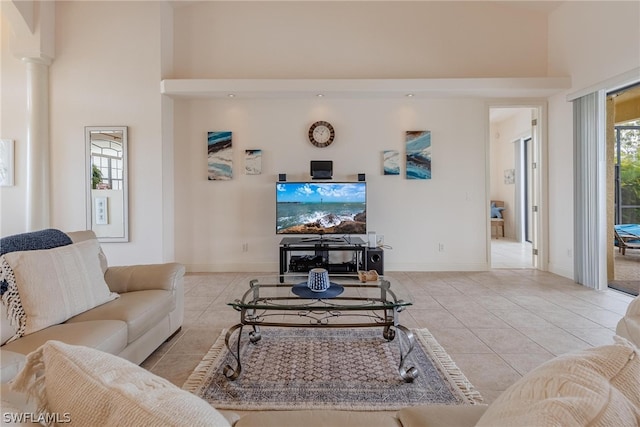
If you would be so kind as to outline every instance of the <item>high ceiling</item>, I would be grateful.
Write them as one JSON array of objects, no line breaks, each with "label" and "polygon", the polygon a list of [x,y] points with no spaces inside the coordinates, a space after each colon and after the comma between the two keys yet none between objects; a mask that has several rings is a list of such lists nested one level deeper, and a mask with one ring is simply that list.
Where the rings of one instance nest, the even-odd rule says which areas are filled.
[{"label": "high ceiling", "polygon": [[552,12],[556,9],[563,3],[566,1],[546,1],[499,1],[495,3],[501,3],[509,7],[522,9],[545,13],[548,14]]}]

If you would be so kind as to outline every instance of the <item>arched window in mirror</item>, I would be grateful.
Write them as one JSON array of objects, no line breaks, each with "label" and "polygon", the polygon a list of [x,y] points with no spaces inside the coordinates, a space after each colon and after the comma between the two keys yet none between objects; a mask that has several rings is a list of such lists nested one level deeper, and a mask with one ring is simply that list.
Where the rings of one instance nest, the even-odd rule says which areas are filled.
[{"label": "arched window in mirror", "polygon": [[109,242],[128,242],[128,205],[127,162],[127,127],[120,127],[98,126],[85,128],[88,174],[87,219],[87,227],[95,232],[100,241]]}]

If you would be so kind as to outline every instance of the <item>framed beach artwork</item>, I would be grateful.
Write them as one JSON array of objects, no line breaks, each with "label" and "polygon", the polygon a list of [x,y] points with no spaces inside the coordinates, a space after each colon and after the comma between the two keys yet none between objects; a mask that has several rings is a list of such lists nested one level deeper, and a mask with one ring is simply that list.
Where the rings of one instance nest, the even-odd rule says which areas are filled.
[{"label": "framed beach artwork", "polygon": [[208,180],[230,180],[232,177],[232,166],[233,161],[232,154],[232,131],[218,131],[216,132],[208,132],[207,138],[208,150]]},{"label": "framed beach artwork", "polygon": [[506,169],[504,172],[504,184],[515,184],[515,169]]},{"label": "framed beach artwork", "polygon": [[421,130],[423,131],[406,131],[405,135],[406,149],[406,179],[419,179],[421,180],[431,179],[431,131]]},{"label": "framed beach artwork", "polygon": [[14,186],[14,141],[9,139],[0,139],[0,186]]},{"label": "framed beach artwork", "polygon": [[395,150],[384,150],[383,153],[383,175],[400,175],[400,155],[399,151]]},{"label": "framed beach artwork", "polygon": [[248,150],[245,150],[245,174],[250,175],[260,175],[262,171],[262,150],[258,149],[252,149]]}]

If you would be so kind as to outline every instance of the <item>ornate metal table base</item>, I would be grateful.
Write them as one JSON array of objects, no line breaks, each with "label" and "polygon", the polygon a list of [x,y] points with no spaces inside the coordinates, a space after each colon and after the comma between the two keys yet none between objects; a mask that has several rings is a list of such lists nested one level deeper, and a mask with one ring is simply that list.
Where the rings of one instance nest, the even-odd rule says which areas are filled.
[{"label": "ornate metal table base", "polygon": [[[223,369],[223,373],[228,379],[232,381],[238,378],[242,370],[240,358],[240,347],[243,327],[246,325],[242,324],[237,324],[228,330],[225,336],[225,344],[227,348],[236,361],[236,368],[234,369],[228,363]],[[254,325],[253,330],[249,334],[249,339],[251,343],[255,344],[262,338],[259,327]],[[239,330],[236,345],[235,354],[230,345],[230,339],[236,330]]]},{"label": "ornate metal table base", "polygon": [[[390,342],[396,339],[400,353],[400,362],[398,368],[398,372],[405,382],[410,383],[414,381],[419,375],[418,369],[413,366],[405,367],[407,358],[413,350],[415,343],[415,338],[413,333],[407,328],[401,325],[390,325],[383,328],[383,337]],[[245,325],[241,323],[234,326],[228,330],[225,336],[225,345],[237,363],[235,368],[228,364],[223,369],[223,373],[229,380],[233,381],[238,378],[242,370],[240,351],[240,347],[242,339],[242,332]],[[249,334],[249,340],[252,344],[256,344],[262,338],[259,327],[255,325],[251,325],[253,329]],[[237,330],[238,336],[235,345],[235,349],[232,348],[231,338]],[[396,334],[397,330],[401,334]]]},{"label": "ornate metal table base", "polygon": [[[397,325],[396,327],[401,333],[397,340],[400,351],[400,363],[398,369],[400,375],[404,380],[405,382],[412,383],[419,375],[417,368],[413,366],[405,368],[405,364],[409,355],[413,350],[415,342],[415,338],[413,332],[401,325]],[[406,342],[404,345],[401,336],[405,336]]]},{"label": "ornate metal table base", "polygon": [[[256,344],[261,338],[260,327],[274,326],[279,327],[327,327],[340,328],[383,327],[383,337],[389,341],[397,341],[400,357],[398,372],[405,382],[413,382],[418,376],[418,371],[414,366],[406,367],[408,357],[414,348],[415,340],[413,333],[399,323],[399,314],[411,303],[405,299],[400,298],[395,289],[391,290],[391,283],[387,280],[383,279],[373,284],[343,284],[345,293],[333,298],[301,298],[291,295],[291,285],[271,284],[261,284],[258,278],[250,281],[249,288],[242,297],[228,304],[240,313],[240,323],[229,329],[225,337],[225,344],[235,360],[235,368],[227,364],[222,371],[229,380],[236,380],[242,371],[240,348],[243,328],[250,325],[253,329],[249,334],[250,343]],[[279,316],[286,316],[292,322],[283,322]],[[234,345],[231,339],[237,330],[238,335]]]}]

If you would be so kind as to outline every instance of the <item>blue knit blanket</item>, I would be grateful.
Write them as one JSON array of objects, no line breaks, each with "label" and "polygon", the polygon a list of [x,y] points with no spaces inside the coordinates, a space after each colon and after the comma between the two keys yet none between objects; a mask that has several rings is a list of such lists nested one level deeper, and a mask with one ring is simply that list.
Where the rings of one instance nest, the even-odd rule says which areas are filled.
[{"label": "blue knit blanket", "polygon": [[[0,239],[0,256],[11,252],[33,250],[41,250],[54,248],[71,244],[73,242],[68,235],[61,231],[56,229],[46,229],[37,231],[19,234],[5,237]],[[7,282],[4,280],[0,282],[0,295],[4,294],[7,289]]]}]

